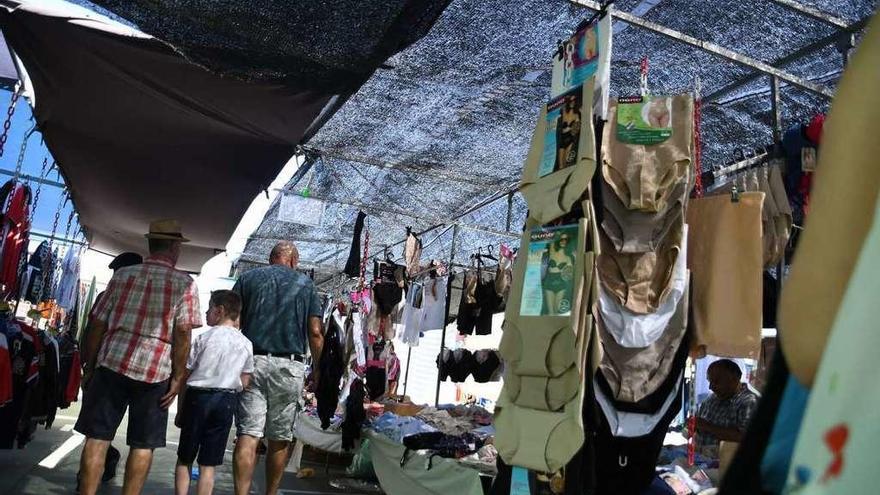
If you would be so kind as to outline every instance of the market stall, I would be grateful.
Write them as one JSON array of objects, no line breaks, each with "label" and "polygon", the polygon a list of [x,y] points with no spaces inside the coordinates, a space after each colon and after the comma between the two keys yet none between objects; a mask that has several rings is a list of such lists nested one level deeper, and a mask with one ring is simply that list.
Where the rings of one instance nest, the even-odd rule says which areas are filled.
[{"label": "market stall", "polygon": [[[753,416],[773,419],[750,386],[781,401],[789,363],[775,344],[777,304],[809,213],[828,102],[873,9],[858,2],[828,2],[837,15],[787,0],[735,6],[727,2],[594,2],[589,0],[506,2],[460,0],[451,2],[394,2],[395,10],[368,13],[386,20],[376,43],[334,42],[320,32],[321,54],[306,60],[335,70],[315,71],[297,55],[271,67],[230,65],[227,45],[215,52],[200,20],[194,43],[148,2],[96,2],[142,24],[174,46],[173,50],[146,35],[132,35],[111,48],[77,22],[38,10],[7,8],[0,16],[0,26],[49,103],[36,113],[51,143],[71,164],[64,169],[76,186],[86,154],[73,132],[90,115],[78,106],[63,120],[48,111],[83,94],[97,99],[94,79],[120,78],[127,89],[141,84],[105,61],[118,58],[109,51],[92,66],[62,67],[83,73],[77,95],[52,93],[49,74],[38,71],[59,55],[47,47],[67,35],[103,50],[124,50],[134,67],[144,55],[177,76],[135,102],[152,127],[168,119],[157,100],[197,110],[178,125],[210,129],[186,143],[199,146],[162,166],[181,173],[186,185],[215,170],[221,186],[205,186],[183,200],[172,194],[156,208],[186,210],[199,229],[193,267],[227,237],[244,203],[276,173],[282,157],[297,153],[304,161],[250,239],[236,269],[239,274],[263,263],[278,240],[295,240],[301,261],[325,299],[325,342],[313,402],[294,427],[299,442],[330,452],[369,452],[377,480],[387,493],[647,493],[707,493],[730,482],[723,472],[753,472],[759,468],[729,459],[753,448],[747,428]],[[113,230],[136,219],[159,185],[153,173],[133,176],[144,187],[113,192],[111,203],[125,206],[93,232],[98,243],[117,250],[134,239],[130,231]],[[141,170],[180,144],[170,137],[184,132],[170,126],[148,154],[126,166]],[[418,385],[412,351],[431,341],[430,394]],[[113,184],[115,163],[102,155],[103,178],[82,204]],[[274,97],[286,70],[301,78],[279,103]],[[222,210],[202,204],[209,193],[232,197]],[[298,27],[324,12],[310,7],[293,19]],[[273,39],[299,56],[305,47],[283,36]],[[240,76],[243,71],[257,79],[248,83],[215,75]],[[260,167],[240,167],[245,159],[259,160]],[[100,216],[91,204],[84,223]],[[131,127],[131,115],[111,115]],[[46,30],[53,43],[35,43]],[[832,446],[842,449],[839,429]],[[191,97],[182,104],[171,93]],[[404,366],[394,352],[407,353]]]}]

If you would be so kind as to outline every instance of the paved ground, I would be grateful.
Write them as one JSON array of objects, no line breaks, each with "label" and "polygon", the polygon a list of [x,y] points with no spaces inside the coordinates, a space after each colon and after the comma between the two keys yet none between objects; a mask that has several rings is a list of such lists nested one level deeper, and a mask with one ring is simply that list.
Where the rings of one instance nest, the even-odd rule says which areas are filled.
[{"label": "paved ground", "polygon": [[[22,450],[0,450],[0,495],[67,495],[73,493],[82,445],[82,437],[71,430],[78,413],[78,404],[59,412],[51,430],[38,429],[32,442]],[[340,490],[330,487],[330,480],[342,477],[342,468],[331,466],[327,473],[324,463],[310,462],[308,453],[302,463],[303,467],[315,468],[316,476],[310,479],[297,479],[293,473],[287,473],[282,483],[281,495],[333,495],[343,493],[371,493],[366,491]],[[152,468],[143,495],[159,494],[164,495],[173,493],[174,470],[179,430],[171,424],[167,436],[168,444],[166,448],[156,450]],[[215,486],[215,494],[233,494],[232,467],[232,439],[231,435],[224,463],[217,471]],[[125,433],[126,423],[124,421],[113,444],[123,453],[116,478],[107,483],[99,490],[99,494],[116,494],[121,492],[122,476],[127,448],[125,444]],[[251,494],[263,494],[264,485],[264,465],[261,459],[257,468]],[[195,493],[194,483],[190,493]]]}]

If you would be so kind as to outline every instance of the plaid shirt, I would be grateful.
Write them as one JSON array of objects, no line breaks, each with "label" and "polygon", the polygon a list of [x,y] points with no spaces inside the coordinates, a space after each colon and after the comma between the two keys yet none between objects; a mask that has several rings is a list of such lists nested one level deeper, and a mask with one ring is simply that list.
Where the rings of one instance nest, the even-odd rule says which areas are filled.
[{"label": "plaid shirt", "polygon": [[102,366],[135,380],[148,383],[156,383],[168,379],[171,373],[172,330],[175,324],[197,327],[202,326],[197,286],[189,275],[175,269],[169,260],[159,257],[148,257],[143,264],[117,270],[93,312],[94,318],[105,323],[107,328],[98,357],[98,366]]},{"label": "plaid shirt", "polygon": [[[742,383],[740,390],[730,399],[722,400],[714,394],[710,395],[700,406],[698,416],[715,425],[726,428],[735,428],[741,431],[745,432],[758,404],[758,396]],[[697,448],[718,447],[720,441],[713,435],[701,432],[696,437]]]}]

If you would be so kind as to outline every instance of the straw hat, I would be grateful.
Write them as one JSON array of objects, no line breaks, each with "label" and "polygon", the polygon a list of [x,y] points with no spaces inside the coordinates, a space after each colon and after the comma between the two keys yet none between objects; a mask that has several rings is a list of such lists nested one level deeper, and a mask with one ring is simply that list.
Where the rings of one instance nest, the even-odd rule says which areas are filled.
[{"label": "straw hat", "polygon": [[148,234],[144,234],[147,239],[157,239],[176,240],[182,242],[190,242],[190,240],[184,237],[181,232],[181,228],[179,224],[176,220],[167,219],[165,220],[159,220],[151,222]]}]

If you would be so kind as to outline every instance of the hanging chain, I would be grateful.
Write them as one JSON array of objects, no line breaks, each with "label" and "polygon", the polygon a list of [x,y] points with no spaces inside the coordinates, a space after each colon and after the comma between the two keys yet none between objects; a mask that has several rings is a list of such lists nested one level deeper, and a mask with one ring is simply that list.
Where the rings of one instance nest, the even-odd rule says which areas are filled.
[{"label": "hanging chain", "polygon": [[[32,212],[36,212],[40,197],[43,184],[43,181],[48,174],[51,169],[51,167],[48,167],[48,157],[43,159],[40,175],[40,179],[38,182],[37,188],[34,194],[34,198],[32,203],[31,210]],[[55,165],[53,161],[52,168]]]},{"label": "hanging chain", "polygon": [[13,92],[9,106],[7,110],[7,115],[3,125],[2,135],[0,133],[0,157],[2,157],[4,152],[6,141],[7,143],[8,135],[10,129],[17,102],[21,94],[21,88],[20,88]]},{"label": "hanging chain", "polygon": [[701,145],[702,145],[701,132],[701,110],[702,112],[701,80],[698,74],[695,85],[693,134],[694,144],[694,152],[695,178],[694,197],[701,199],[704,195],[702,180]]},{"label": "hanging chain", "polygon": [[[55,214],[52,228],[49,239],[48,250],[42,260],[42,266],[43,270],[41,278],[42,280],[42,285],[39,298],[41,301],[50,299],[54,293],[54,277],[50,278],[50,276],[55,274],[49,271],[50,266],[54,267],[56,260],[54,254],[54,246],[58,225],[60,220],[61,212],[69,199],[68,192],[65,190],[62,194],[57,208]],[[53,291],[47,294],[46,287],[53,287]]]},{"label": "hanging chain", "polygon": [[360,275],[358,287],[359,292],[363,290],[365,286],[366,280],[366,268],[367,260],[369,253],[369,228],[365,233],[363,255],[361,262],[360,271]]},{"label": "hanging chain", "polygon": [[648,83],[649,61],[648,57],[646,56],[641,59],[640,65],[640,90],[641,96],[645,97],[649,95]]},{"label": "hanging chain", "polygon": [[692,466],[695,464],[696,444],[696,437],[697,433],[696,428],[697,413],[696,388],[696,362],[693,359],[689,364],[689,396],[688,419],[686,425],[688,432],[687,456],[688,466]]},{"label": "hanging chain", "polygon": [[[68,217],[64,236],[61,240],[66,243],[71,241],[69,236],[75,212],[72,208]],[[52,283],[52,289],[50,298],[54,296],[57,292],[61,277],[59,276],[53,276]],[[54,257],[54,261],[57,268],[64,264],[61,255]],[[66,249],[69,250],[75,248],[71,245],[68,245]],[[65,250],[65,259],[67,254]]]},{"label": "hanging chain", "polygon": [[35,124],[31,129],[26,132],[23,138],[16,164],[16,166],[12,181],[13,185],[12,190],[8,193],[3,211],[8,212],[12,204],[14,193],[17,187],[23,166],[24,159],[26,152],[28,140],[36,128]]}]

